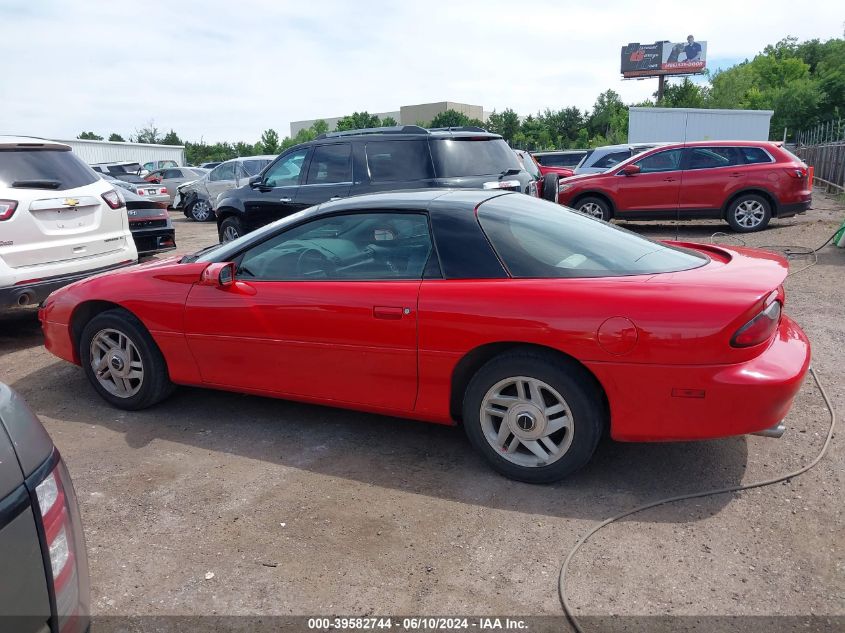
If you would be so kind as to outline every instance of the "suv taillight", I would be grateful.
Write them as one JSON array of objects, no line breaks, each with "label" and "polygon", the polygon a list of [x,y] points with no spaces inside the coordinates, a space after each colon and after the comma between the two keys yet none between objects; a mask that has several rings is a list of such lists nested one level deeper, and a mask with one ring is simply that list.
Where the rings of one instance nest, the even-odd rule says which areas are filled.
[{"label": "suv taillight", "polygon": [[87,560],[76,501],[69,475],[60,459],[51,472],[34,488],[41,517],[45,542],[45,559],[49,558],[49,578],[52,582],[60,633],[74,633],[85,630],[88,625],[88,590]]},{"label": "suv taillight", "polygon": [[774,333],[778,325],[781,314],[781,302],[776,300],[767,306],[764,310],[743,326],[735,333],[731,340],[732,347],[750,347],[767,341]]},{"label": "suv taillight", "polygon": [[0,221],[8,220],[13,216],[17,207],[17,201],[9,200],[0,200]]},{"label": "suv taillight", "polygon": [[804,168],[790,168],[786,170],[789,175],[794,178],[799,179],[807,178],[808,170]]},{"label": "suv taillight", "polygon": [[110,190],[102,194],[102,197],[111,209],[119,209],[125,206],[124,199],[116,190]]}]

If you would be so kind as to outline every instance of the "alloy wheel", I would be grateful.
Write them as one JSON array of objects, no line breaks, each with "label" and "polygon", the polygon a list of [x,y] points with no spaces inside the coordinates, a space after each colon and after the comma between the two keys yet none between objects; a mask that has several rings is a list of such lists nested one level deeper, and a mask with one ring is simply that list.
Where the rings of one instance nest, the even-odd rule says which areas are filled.
[{"label": "alloy wheel", "polygon": [[756,200],[745,200],[738,204],[734,212],[734,216],[737,223],[741,226],[748,229],[753,228],[761,224],[765,217],[765,209],[762,203]]},{"label": "alloy wheel", "polygon": [[231,225],[227,225],[223,230],[223,241],[226,242],[234,240],[239,238],[240,236],[237,229]]},{"label": "alloy wheel", "polygon": [[138,393],[143,383],[144,377],[144,371],[143,362],[137,347],[133,341],[123,333],[111,328],[98,331],[91,340],[90,349],[90,364],[95,377],[100,385],[108,392],[120,398],[129,398]]},{"label": "alloy wheel", "polygon": [[543,381],[528,376],[515,376],[499,381],[488,390],[481,403],[480,417],[483,434],[488,443],[505,459],[519,466],[530,467],[547,466],[564,456],[572,443],[574,428],[573,416],[569,406],[559,392]]},{"label": "alloy wheel", "polygon": [[211,212],[211,208],[208,202],[204,200],[199,200],[192,205],[191,214],[196,221],[203,222],[209,219]]},{"label": "alloy wheel", "polygon": [[592,202],[588,202],[579,207],[578,211],[582,213],[599,219],[603,219],[603,211],[601,207],[597,204]]}]

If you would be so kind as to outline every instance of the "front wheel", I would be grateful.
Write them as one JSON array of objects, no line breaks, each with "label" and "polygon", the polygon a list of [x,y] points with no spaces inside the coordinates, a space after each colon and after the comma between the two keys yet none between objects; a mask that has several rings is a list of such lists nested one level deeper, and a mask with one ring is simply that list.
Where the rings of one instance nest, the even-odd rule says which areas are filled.
[{"label": "front wheel", "polygon": [[595,197],[585,197],[578,201],[575,207],[577,211],[604,221],[609,221],[610,217],[610,208],[607,202],[601,198]]},{"label": "front wheel", "polygon": [[764,229],[768,224],[771,218],[771,208],[769,202],[760,195],[752,194],[748,194],[740,196],[729,205],[726,216],[726,220],[735,232],[751,232]]},{"label": "front wheel", "polygon": [[559,175],[556,173],[548,173],[543,178],[543,197],[545,200],[558,203]]},{"label": "front wheel", "polygon": [[121,309],[114,309],[97,314],[85,327],[81,335],[78,350],[81,363],[89,381],[102,398],[118,408],[129,410],[137,410],[149,407],[167,397],[175,387],[170,381],[165,361],[158,347],[142,323],[133,314]]},{"label": "front wheel", "polygon": [[585,465],[591,457],[601,436],[606,415],[600,396],[585,371],[573,362],[527,352],[506,354],[493,359],[483,366],[470,381],[463,401],[463,423],[469,439],[496,471],[510,478],[531,483],[549,483],[562,479]]},{"label": "front wheel", "polygon": [[220,225],[219,230],[220,242],[228,242],[239,238],[245,233],[241,221],[236,217],[232,216],[224,219]]}]

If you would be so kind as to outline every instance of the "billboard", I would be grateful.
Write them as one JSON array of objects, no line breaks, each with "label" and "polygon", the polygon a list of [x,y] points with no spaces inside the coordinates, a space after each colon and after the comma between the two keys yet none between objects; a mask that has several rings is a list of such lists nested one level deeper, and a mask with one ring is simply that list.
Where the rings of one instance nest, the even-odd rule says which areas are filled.
[{"label": "billboard", "polygon": [[684,74],[697,73],[703,71],[706,65],[706,55],[707,43],[703,41],[697,41],[690,35],[685,42],[672,42],[666,41],[649,44],[630,43],[621,49],[621,72],[624,77],[641,77],[676,74]]}]

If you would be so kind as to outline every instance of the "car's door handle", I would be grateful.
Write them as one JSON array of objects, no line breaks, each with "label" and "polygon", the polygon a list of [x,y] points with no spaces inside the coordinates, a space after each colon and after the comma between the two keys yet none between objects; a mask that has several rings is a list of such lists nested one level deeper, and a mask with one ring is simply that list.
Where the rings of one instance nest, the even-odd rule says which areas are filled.
[{"label": "car's door handle", "polygon": [[279,199],[279,201],[283,203],[288,203],[292,202],[292,198],[288,197],[284,197]]},{"label": "car's door handle", "polygon": [[398,320],[402,318],[403,314],[409,314],[411,310],[407,308],[388,306],[374,306],[373,313],[374,318],[390,320]]},{"label": "car's door handle", "polygon": [[732,178],[738,178],[743,176],[745,174],[743,174],[739,172],[735,172],[728,175]]},{"label": "car's door handle", "polygon": [[676,179],[672,177],[668,177],[663,180],[666,182],[675,182],[676,180]]}]

